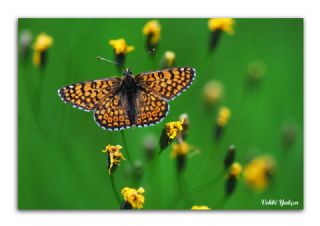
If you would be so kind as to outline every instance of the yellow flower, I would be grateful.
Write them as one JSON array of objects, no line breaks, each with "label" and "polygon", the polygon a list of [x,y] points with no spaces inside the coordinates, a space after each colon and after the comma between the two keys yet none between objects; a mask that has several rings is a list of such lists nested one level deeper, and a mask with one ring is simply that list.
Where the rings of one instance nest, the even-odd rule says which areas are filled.
[{"label": "yellow flower", "polygon": [[190,149],[190,147],[186,142],[182,142],[180,143],[174,144],[172,148],[172,151],[171,156],[174,158],[178,156],[184,156],[188,154]]},{"label": "yellow flower", "polygon": [[263,191],[268,187],[270,179],[270,176],[274,173],[275,163],[272,157],[267,155],[262,155],[250,161],[243,171],[243,175],[246,182],[249,186],[255,190],[259,191]]},{"label": "yellow flower", "polygon": [[166,124],[166,131],[167,135],[171,140],[175,139],[177,135],[181,133],[183,129],[183,128],[182,124],[183,126],[184,119],[183,119],[180,121],[170,122]]},{"label": "yellow flower", "polygon": [[163,63],[164,67],[172,67],[174,65],[176,57],[175,53],[171,51],[166,51],[164,54],[164,58]]},{"label": "yellow flower", "polygon": [[134,46],[127,46],[126,41],[122,38],[120,39],[115,40],[111,40],[110,39],[109,44],[113,47],[116,54],[117,55],[123,54],[124,55],[134,50]]},{"label": "yellow flower", "polygon": [[155,45],[157,44],[160,38],[160,35],[161,27],[158,21],[156,20],[152,20],[148,22],[147,22],[145,26],[143,28],[143,34],[149,37],[150,44]]},{"label": "yellow flower", "polygon": [[224,127],[228,122],[230,118],[231,114],[231,110],[229,108],[225,107],[221,107],[219,110],[217,120],[217,125],[221,127]]},{"label": "yellow flower", "polygon": [[229,34],[229,35],[233,35],[234,34],[234,30],[233,28],[235,23],[234,19],[230,18],[210,18],[208,22],[208,27],[210,31],[222,30],[223,31]]},{"label": "yellow flower", "polygon": [[108,153],[109,157],[109,174],[111,174],[111,171],[112,167],[117,166],[115,165],[120,165],[120,161],[125,159],[123,155],[120,151],[122,148],[122,146],[118,145],[114,146],[110,145],[107,145],[104,151],[103,149],[102,152],[107,153]]},{"label": "yellow flower", "polygon": [[42,34],[38,35],[33,45],[34,53],[33,59],[33,63],[38,66],[44,63],[45,62],[44,55],[48,48],[52,46],[53,42],[53,38],[51,36],[44,34],[46,33],[40,33]]},{"label": "yellow flower", "polygon": [[145,199],[143,195],[144,191],[144,188],[141,187],[137,189],[138,190],[132,188],[126,187],[122,189],[121,193],[125,201],[129,203],[133,207],[131,208],[139,209],[143,208],[143,206]]},{"label": "yellow flower", "polygon": [[207,206],[198,206],[194,205],[194,207],[193,205],[191,209],[194,210],[209,210],[211,209]]},{"label": "yellow flower", "polygon": [[52,46],[53,42],[53,38],[50,36],[44,33],[41,33],[41,34],[37,36],[35,43],[33,45],[33,49],[36,51],[42,52],[47,50],[48,48]]},{"label": "yellow flower", "polygon": [[203,92],[204,99],[206,103],[206,104],[211,105],[218,103],[223,97],[224,93],[224,88],[222,84],[218,81],[212,80],[213,81],[209,81],[204,87]]},{"label": "yellow flower", "polygon": [[241,164],[237,163],[239,162],[235,162],[231,165],[230,170],[230,175],[236,177],[238,177],[240,174],[242,170],[242,168]]}]

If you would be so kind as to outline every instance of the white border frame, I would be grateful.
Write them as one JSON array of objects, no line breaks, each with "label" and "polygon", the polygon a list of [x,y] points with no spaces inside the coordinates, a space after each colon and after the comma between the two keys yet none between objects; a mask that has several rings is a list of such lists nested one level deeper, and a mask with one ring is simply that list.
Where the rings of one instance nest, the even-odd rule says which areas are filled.
[{"label": "white border frame", "polygon": [[[2,3],[0,8],[1,48],[0,58],[2,79],[0,91],[2,95],[1,122],[1,156],[0,161],[1,184],[0,188],[1,218],[1,225],[31,225],[35,226],[66,225],[114,225],[118,224],[125,225],[198,225],[257,225],[261,226],[275,224],[289,226],[319,223],[318,206],[320,189],[319,182],[319,171],[318,163],[320,159],[319,134],[320,103],[319,98],[320,70],[319,63],[320,43],[318,9],[316,0],[312,5],[306,1],[280,0],[257,1],[251,0],[237,1],[212,1],[206,4],[200,0],[189,3],[185,1],[172,1],[164,0],[156,2],[151,2],[146,0],[140,1],[116,1],[112,2],[91,0],[84,3],[76,0],[66,1],[59,0],[51,1],[30,0],[26,1],[11,0]],[[157,212],[153,211],[140,213],[106,212],[75,212],[17,211],[17,181],[16,177],[17,167],[17,87],[16,43],[17,17],[23,17],[222,17],[220,16],[243,17],[305,17],[305,43],[305,87],[305,141],[305,182],[304,211],[285,211],[248,211],[188,212]]]}]

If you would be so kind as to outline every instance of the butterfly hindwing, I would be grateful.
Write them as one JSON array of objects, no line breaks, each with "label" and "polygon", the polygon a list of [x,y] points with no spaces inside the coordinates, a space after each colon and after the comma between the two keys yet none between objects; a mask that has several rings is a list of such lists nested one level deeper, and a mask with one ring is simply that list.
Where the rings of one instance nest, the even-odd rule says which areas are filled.
[{"label": "butterfly hindwing", "polygon": [[65,103],[68,103],[77,108],[88,111],[92,111],[98,104],[101,100],[111,94],[113,89],[120,83],[120,78],[109,78],[111,79],[96,80],[88,81],[74,84],[66,86],[58,90],[58,94]]},{"label": "butterfly hindwing", "polygon": [[140,127],[141,126],[143,127],[153,125],[158,123],[163,120],[166,116],[169,110],[169,106],[167,102],[154,93],[150,92],[140,91],[139,94],[138,99],[137,114],[135,122],[136,126]]},{"label": "butterfly hindwing", "polygon": [[120,95],[116,94],[110,96],[104,100],[99,104],[94,112],[94,118],[98,125],[104,129],[112,131],[113,130],[121,130],[127,128],[131,126],[126,109],[121,105],[121,100]]},{"label": "butterfly hindwing", "polygon": [[143,127],[153,125],[158,123],[165,118],[169,109],[169,106],[167,102],[153,93],[140,91],[138,96],[136,109],[137,111],[135,122],[131,123],[128,116],[128,111],[127,106],[123,106],[121,102],[121,96],[117,94],[109,97],[102,101],[94,112],[94,116],[95,120],[99,126],[107,130],[113,131],[114,130],[120,130],[132,127],[132,126]]},{"label": "butterfly hindwing", "polygon": [[176,96],[180,95],[182,91],[186,90],[191,84],[196,75],[195,69],[188,67],[181,67],[179,68],[173,68],[139,74],[135,77],[139,84],[147,89],[156,93],[161,97],[167,100],[173,100]]}]

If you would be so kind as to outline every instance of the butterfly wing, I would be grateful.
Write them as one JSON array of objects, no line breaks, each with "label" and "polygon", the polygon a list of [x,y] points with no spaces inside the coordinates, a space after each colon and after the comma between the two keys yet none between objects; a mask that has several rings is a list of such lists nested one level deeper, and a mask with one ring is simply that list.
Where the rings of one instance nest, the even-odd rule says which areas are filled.
[{"label": "butterfly wing", "polygon": [[163,120],[166,116],[169,110],[169,106],[167,101],[173,99],[190,86],[196,74],[195,69],[188,67],[183,67],[179,68],[174,68],[140,74],[135,76],[134,79],[140,88],[134,97],[134,110],[134,121],[132,117],[129,120],[128,112],[132,113],[132,104],[127,104],[128,97],[119,91],[121,78],[114,78],[90,81],[69,85],[58,90],[58,94],[64,102],[69,103],[73,106],[86,111],[94,111],[94,118],[98,125],[104,129],[111,130],[121,130],[134,126],[143,127],[156,124]]},{"label": "butterfly wing", "polygon": [[120,83],[120,78],[107,78],[109,79],[96,80],[88,81],[69,85],[62,88],[58,90],[58,94],[65,103],[69,103],[74,107],[76,107],[82,110],[88,111],[92,111],[98,104],[102,100],[112,94],[114,89],[118,87]]},{"label": "butterfly wing", "polygon": [[182,67],[178,68],[174,68],[166,69],[158,71],[150,72],[145,73],[136,75],[135,79],[138,83],[147,90],[155,93],[161,97],[167,100],[172,100],[179,95],[189,87],[196,76],[196,72],[194,68],[188,67]]},{"label": "butterfly wing", "polygon": [[104,129],[111,131],[116,130],[121,130],[129,128],[133,126],[144,127],[156,124],[163,120],[166,116],[169,109],[168,103],[160,97],[155,94],[151,92],[145,92],[140,90],[136,98],[135,105],[136,113],[135,120],[133,121],[129,119],[128,110],[128,105],[124,104],[121,97],[122,93],[118,93],[110,96],[101,102],[97,107],[94,113],[94,117],[97,124]]},{"label": "butterfly wing", "polygon": [[94,113],[94,118],[97,124],[102,128],[111,131],[116,130],[120,130],[128,128],[130,128],[132,125],[128,117],[127,111],[123,105],[121,103],[121,94],[117,93],[118,94],[111,95],[103,100],[97,107]]},{"label": "butterfly wing", "polygon": [[142,91],[142,89],[139,93],[138,97],[137,106],[137,114],[135,122],[135,125],[139,127],[144,127],[154,125],[160,122],[166,117],[169,110],[169,106],[166,100],[163,99],[156,94],[151,91]]}]

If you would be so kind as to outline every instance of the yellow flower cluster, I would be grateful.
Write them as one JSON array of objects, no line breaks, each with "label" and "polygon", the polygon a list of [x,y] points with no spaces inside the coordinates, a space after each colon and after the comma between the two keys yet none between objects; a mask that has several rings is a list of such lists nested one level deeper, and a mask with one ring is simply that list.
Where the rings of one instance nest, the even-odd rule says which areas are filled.
[{"label": "yellow flower cluster", "polygon": [[272,157],[267,155],[262,155],[250,161],[248,165],[245,168],[243,174],[245,180],[248,185],[255,190],[260,191],[262,191],[266,189],[269,184],[269,181],[270,177],[274,171],[275,165],[275,163]]},{"label": "yellow flower cluster", "polygon": [[143,206],[145,199],[143,195],[144,191],[144,188],[141,187],[137,189],[138,190],[132,188],[126,187],[122,189],[121,193],[123,197],[126,202],[130,203],[131,207],[135,209],[139,209],[143,208]]},{"label": "yellow flower cluster", "polygon": [[194,205],[194,207],[193,205],[191,209],[194,210],[209,210],[211,209],[207,206],[198,206]]},{"label": "yellow flower cluster", "polygon": [[218,126],[224,127],[228,122],[230,118],[231,114],[231,110],[229,108],[225,107],[221,107],[218,112],[217,123]]},{"label": "yellow flower cluster", "polygon": [[118,145],[114,146],[110,145],[107,145],[106,148],[101,152],[107,153],[109,154],[109,158],[110,162],[109,167],[109,174],[111,174],[111,170],[113,166],[118,165],[120,165],[120,161],[125,159],[123,155],[120,151],[122,148],[122,146]]},{"label": "yellow flower cluster", "polygon": [[36,52],[37,51],[41,52],[46,50],[53,44],[53,40],[52,37],[44,33],[41,33],[41,34],[37,36],[35,43],[33,44],[33,48]]},{"label": "yellow flower cluster", "polygon": [[150,37],[150,44],[155,45],[157,44],[160,38],[161,27],[158,21],[156,20],[152,20],[147,23],[146,24],[143,28],[143,34]]},{"label": "yellow flower cluster", "polygon": [[179,155],[180,156],[184,156],[188,154],[190,149],[190,147],[187,143],[183,141],[184,142],[178,143],[173,145],[172,149],[172,153],[171,153],[173,158],[174,158]]},{"label": "yellow flower cluster", "polygon": [[230,170],[230,175],[236,177],[238,177],[240,174],[242,170],[242,168],[241,164],[237,163],[239,162],[235,162],[231,165]]},{"label": "yellow flower cluster", "polygon": [[134,46],[128,46],[125,40],[126,39],[120,38],[122,39],[111,40],[110,39],[109,44],[114,48],[116,55],[124,54],[124,55],[128,53],[133,51],[134,50]]},{"label": "yellow flower cluster", "polygon": [[183,119],[180,121],[170,122],[166,124],[166,131],[167,135],[171,140],[175,139],[177,135],[181,133],[183,129],[183,124],[184,120]]},{"label": "yellow flower cluster", "polygon": [[34,44],[33,45],[34,52],[33,61],[36,66],[37,64],[37,66],[41,64],[41,54],[46,51],[47,51],[48,48],[52,46],[53,42],[53,38],[50,36],[44,33],[42,33],[37,36],[37,37]]},{"label": "yellow flower cluster", "polygon": [[208,22],[208,27],[210,31],[222,30],[223,31],[229,34],[229,35],[233,35],[234,34],[234,30],[233,28],[235,23],[234,19],[230,18],[210,18]]}]

